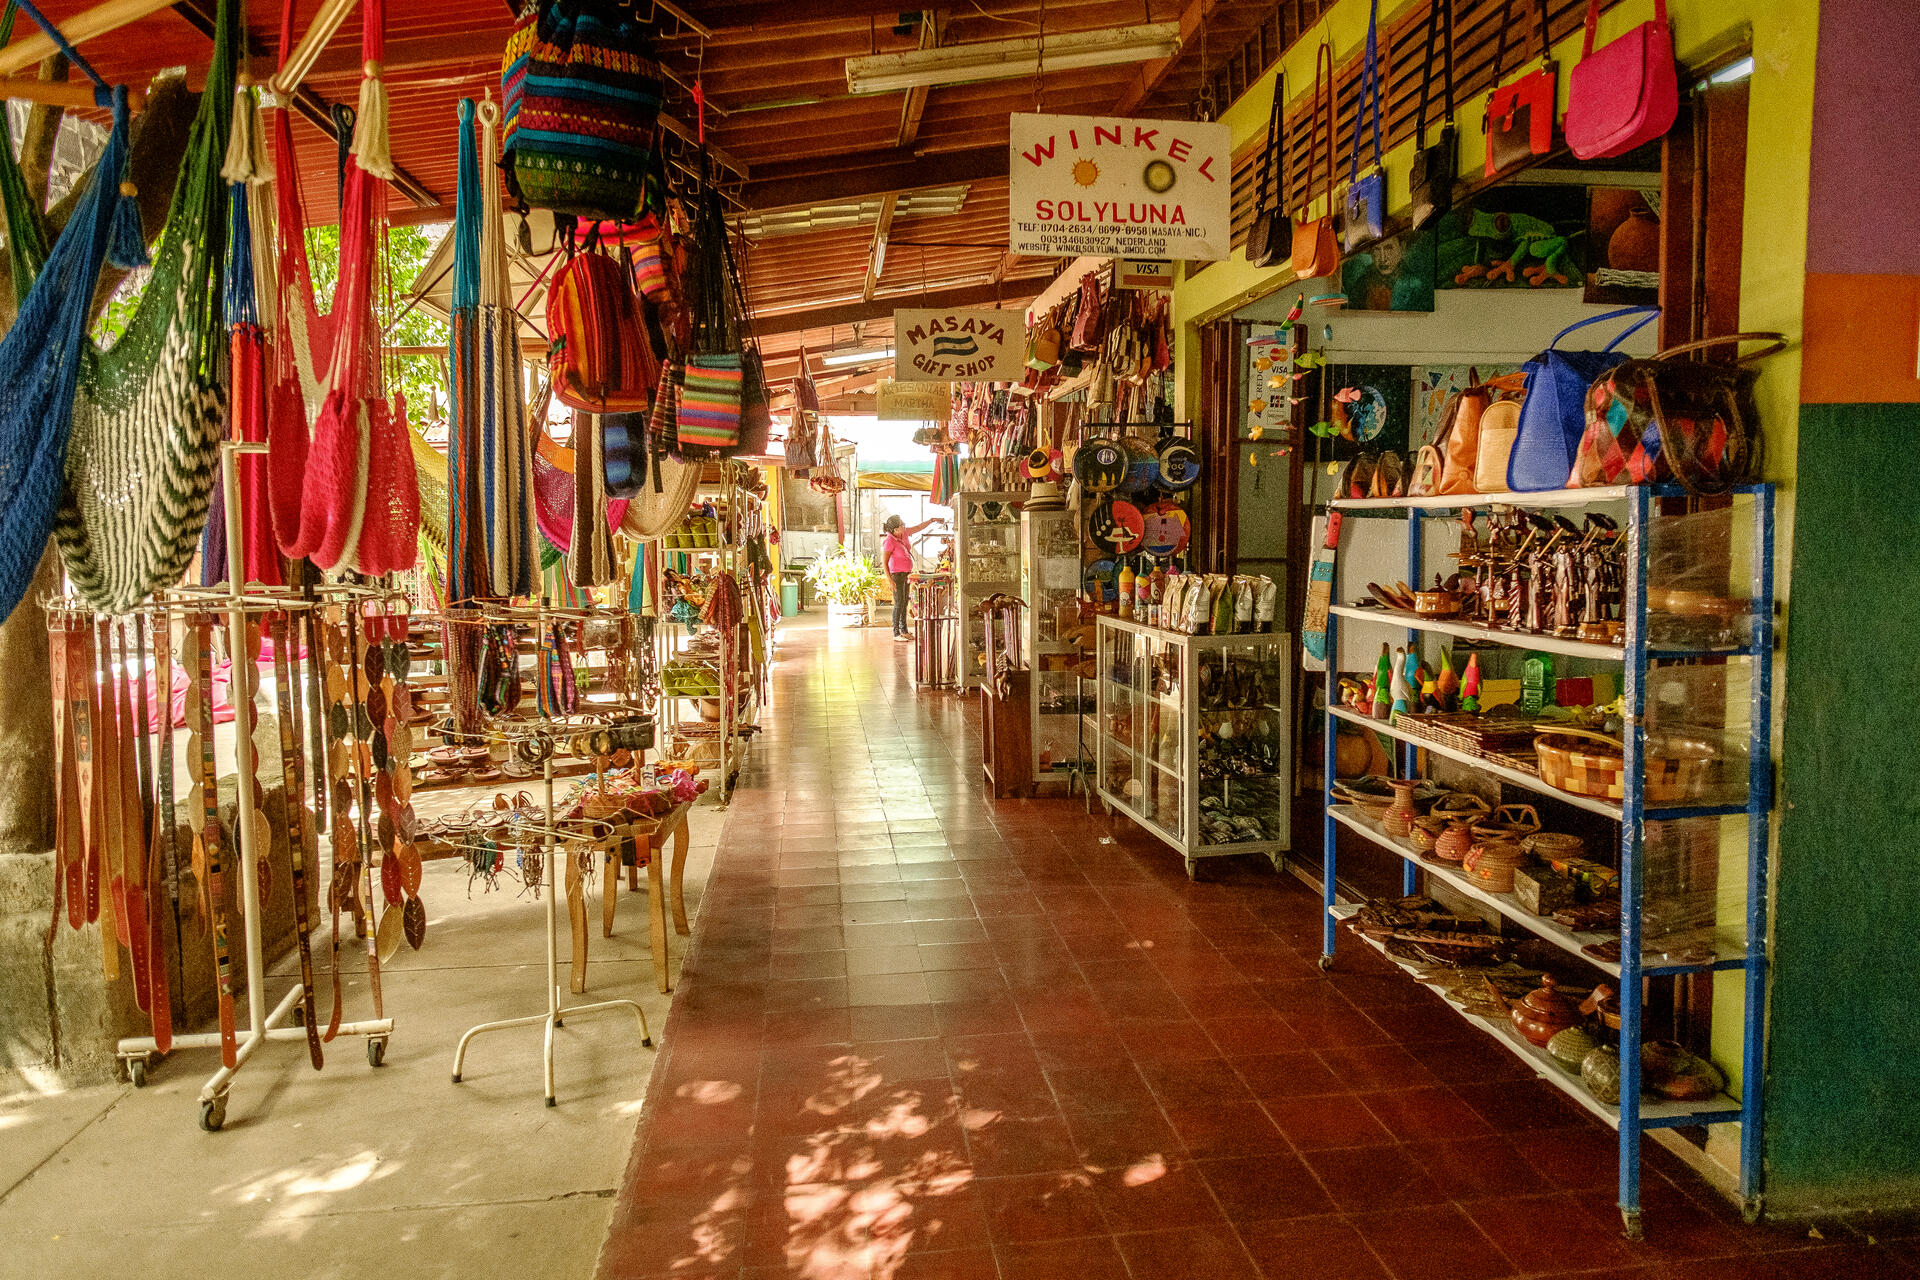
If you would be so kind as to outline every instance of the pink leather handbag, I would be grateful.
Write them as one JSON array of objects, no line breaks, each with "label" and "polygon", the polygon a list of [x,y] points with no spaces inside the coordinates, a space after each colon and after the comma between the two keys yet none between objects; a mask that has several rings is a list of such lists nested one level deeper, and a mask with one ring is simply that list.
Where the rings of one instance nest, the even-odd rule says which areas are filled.
[{"label": "pink leather handbag", "polygon": [[1671,128],[1678,112],[1678,90],[1672,38],[1664,0],[1655,0],[1655,17],[1597,51],[1594,46],[1601,0],[1589,0],[1582,57],[1571,73],[1568,104],[1562,123],[1566,143],[1576,158],[1591,159],[1617,156],[1664,135]]}]

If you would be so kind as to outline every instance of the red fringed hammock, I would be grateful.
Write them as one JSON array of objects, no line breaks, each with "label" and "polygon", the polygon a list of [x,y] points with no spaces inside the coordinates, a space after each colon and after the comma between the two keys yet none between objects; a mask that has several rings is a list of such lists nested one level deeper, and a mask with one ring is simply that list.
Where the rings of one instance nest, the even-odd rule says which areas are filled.
[{"label": "red fringed hammock", "polygon": [[[290,120],[284,106],[275,116],[278,318],[268,408],[269,465],[276,539],[285,555],[309,557],[324,570],[349,568],[375,575],[411,567],[415,558],[420,504],[402,402],[386,402],[378,357],[381,337],[373,306],[377,249],[376,218],[384,220],[385,180],[394,174],[386,152],[386,94],[375,69],[384,57],[385,0],[363,0],[363,82],[353,152],[348,158],[340,218],[340,262],[332,308],[324,318],[317,313],[305,240],[305,222]],[[282,75],[292,48],[293,0],[284,0],[281,31]],[[341,5],[323,9],[315,25],[339,21]]]}]

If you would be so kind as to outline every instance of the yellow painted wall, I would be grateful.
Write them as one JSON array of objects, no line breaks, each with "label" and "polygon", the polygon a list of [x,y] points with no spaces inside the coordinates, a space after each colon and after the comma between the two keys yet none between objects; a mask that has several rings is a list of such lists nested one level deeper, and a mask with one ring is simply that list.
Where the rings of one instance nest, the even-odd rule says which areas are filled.
[{"label": "yellow painted wall", "polygon": [[[1682,65],[1726,47],[1750,29],[1754,66],[1750,89],[1740,328],[1783,331],[1797,343],[1802,323],[1818,0],[1669,0],[1668,11]],[[1185,420],[1201,404],[1199,327],[1293,282],[1290,268],[1253,269],[1237,249],[1232,257],[1175,284],[1177,416]],[[1765,362],[1756,392],[1765,432],[1765,477],[1778,483],[1776,591],[1785,600],[1793,538],[1793,487],[1800,406],[1800,364],[1797,349]],[[1293,110],[1311,93],[1316,49],[1323,34],[1331,38],[1337,62],[1346,63],[1364,44],[1368,13],[1367,0],[1341,0],[1310,36],[1290,49],[1283,60]],[[1739,1089],[1740,1041],[1743,1015],[1738,974],[1725,974],[1716,987],[1714,1055]],[[1222,113],[1238,149],[1265,129],[1275,74],[1270,71]],[[1484,157],[1484,96],[1456,107],[1462,173],[1476,173]],[[1410,200],[1409,173],[1415,146],[1408,139],[1385,155],[1390,209],[1403,215]],[[1610,40],[1652,17],[1653,0],[1627,0],[1602,17],[1600,41]],[[1581,54],[1577,34],[1553,50],[1561,68],[1559,106],[1565,110],[1569,71]],[[1737,1167],[1733,1125],[1716,1128],[1710,1150],[1724,1167]],[[1784,661],[1776,661],[1775,760],[1784,716]],[[1739,840],[1731,840],[1725,873],[1743,877],[1745,850]],[[1383,27],[1409,5],[1383,0]]]}]

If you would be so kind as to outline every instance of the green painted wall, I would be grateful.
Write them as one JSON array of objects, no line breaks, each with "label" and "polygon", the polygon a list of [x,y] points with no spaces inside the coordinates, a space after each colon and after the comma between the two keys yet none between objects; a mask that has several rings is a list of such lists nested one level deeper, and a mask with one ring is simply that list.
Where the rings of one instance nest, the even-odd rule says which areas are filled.
[{"label": "green painted wall", "polygon": [[1920,470],[1915,464],[1920,405],[1805,405],[1800,414],[1796,539],[1791,579],[1794,622],[1786,661],[1790,686],[1782,779],[1765,1147],[1771,1212],[1798,1213],[1849,1206],[1909,1204],[1920,1199],[1920,1018],[1916,1018],[1916,934],[1920,932],[1920,793],[1911,756],[1912,734],[1920,713],[1920,606],[1914,594],[1916,547],[1920,547]]}]

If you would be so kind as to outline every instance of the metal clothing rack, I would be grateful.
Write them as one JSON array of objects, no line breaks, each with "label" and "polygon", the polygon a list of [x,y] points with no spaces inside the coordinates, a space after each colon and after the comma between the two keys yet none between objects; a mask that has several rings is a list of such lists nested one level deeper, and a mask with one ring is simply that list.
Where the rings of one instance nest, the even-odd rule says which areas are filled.
[{"label": "metal clothing rack", "polygon": [[[263,851],[257,847],[252,786],[236,786],[241,903],[248,1011],[247,1028],[237,1033],[235,1064],[218,1069],[199,1090],[200,1126],[211,1133],[224,1127],[231,1081],[266,1041],[306,1041],[304,1027],[285,1024],[306,993],[299,980],[270,1011],[266,1005],[267,966],[263,953],[258,867]],[[233,655],[229,698],[236,709],[252,703],[258,671],[248,658],[247,615],[312,609],[314,601],[294,594],[247,590],[240,577],[243,519],[236,455],[267,453],[267,444],[226,441],[221,444],[221,470],[230,570],[226,591],[181,589],[169,593],[155,608],[164,613],[200,612],[216,601],[226,605],[229,652]],[[136,1086],[145,1085],[148,1065],[160,1049],[152,1036],[121,1038],[116,1051]],[[369,1063],[379,1067],[395,1023],[391,1017],[343,1023],[335,1034],[367,1036]],[[258,773],[251,734],[235,732],[236,770],[243,783]],[[222,1035],[213,1032],[173,1035],[168,1052],[223,1047]],[[202,732],[214,732],[211,723]]]},{"label": "metal clothing rack", "polygon": [[[1334,510],[1399,515],[1408,524],[1408,581],[1423,582],[1422,520],[1477,506],[1556,507],[1625,503],[1624,642],[1607,645],[1334,605],[1327,620],[1328,686],[1339,674],[1338,623],[1344,619],[1405,630],[1410,643],[1429,632],[1622,664],[1626,732],[1623,744],[1624,795],[1618,802],[1562,791],[1533,775],[1432,741],[1326,700],[1323,767],[1325,784],[1323,970],[1333,964],[1338,923],[1359,909],[1337,896],[1336,834],[1340,826],[1404,859],[1402,892],[1416,893],[1420,871],[1608,974],[1617,984],[1620,1012],[1620,1102],[1600,1103],[1573,1074],[1505,1026],[1470,1017],[1577,1104],[1618,1130],[1618,1204],[1628,1238],[1642,1236],[1641,1144],[1648,1131],[1738,1123],[1739,1191],[1749,1220],[1757,1216],[1762,1192],[1761,1142],[1768,955],[1768,855],[1773,791],[1771,729],[1774,634],[1774,486],[1764,483],[1733,486],[1730,494],[1751,499],[1752,545],[1728,550],[1747,566],[1749,636],[1741,644],[1669,647],[1649,643],[1648,570],[1653,499],[1692,497],[1680,484],[1664,484],[1535,492],[1376,499],[1335,499]],[[1488,893],[1463,877],[1422,859],[1411,844],[1386,835],[1377,823],[1338,803],[1333,793],[1339,724],[1344,721],[1401,742],[1403,776],[1412,777],[1419,749],[1470,767],[1477,772],[1618,822],[1621,907],[1618,962],[1592,959],[1581,948],[1596,935],[1573,933],[1525,909],[1511,894]],[[1743,803],[1656,804],[1646,798],[1647,685],[1652,662],[1749,660],[1750,664],[1745,795]],[[1642,955],[1647,869],[1644,856],[1648,825],[1697,818],[1746,819],[1744,939],[1713,947],[1709,956]],[[1743,1013],[1739,1097],[1723,1093],[1689,1102],[1642,1097],[1645,979],[1739,972]]]},{"label": "metal clothing rack", "polygon": [[[543,1087],[546,1106],[557,1106],[554,1069],[554,1033],[570,1016],[575,1018],[627,1009],[637,1018],[643,1048],[654,1047],[643,1009],[634,1000],[618,999],[568,1006],[562,1000],[559,981],[556,867],[559,845],[593,838],[585,832],[560,828],[554,816],[553,761],[555,739],[609,727],[574,717],[521,722],[512,733],[491,729],[482,735],[517,752],[527,747],[541,756],[545,815],[541,823],[520,825],[521,835],[544,840],[542,879],[545,896],[547,1008],[543,1012],[481,1023],[464,1032],[455,1049],[451,1077],[453,1084],[462,1083],[465,1057],[470,1043],[481,1034],[524,1026],[543,1025]],[[578,619],[607,616],[590,610],[554,608],[542,603],[530,607],[482,606],[470,622],[488,626],[532,622],[544,638],[546,622],[560,618]],[[598,710],[641,710],[626,704],[596,704]],[[612,825],[595,819],[580,819],[581,824],[612,829]]]}]

